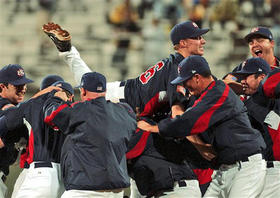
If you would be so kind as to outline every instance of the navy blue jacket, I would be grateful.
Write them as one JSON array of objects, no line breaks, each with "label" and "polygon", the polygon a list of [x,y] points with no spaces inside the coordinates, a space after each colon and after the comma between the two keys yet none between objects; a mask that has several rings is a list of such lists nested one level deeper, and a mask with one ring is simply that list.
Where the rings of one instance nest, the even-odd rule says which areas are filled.
[{"label": "navy blue jacket", "polygon": [[[28,139],[28,129],[23,123],[18,126],[12,130],[6,135],[1,139],[5,142],[5,147],[1,149],[0,150],[0,170],[4,172],[5,175],[8,175],[9,171],[9,165],[11,165],[16,161],[18,153],[18,149],[17,151],[14,144],[15,143],[19,141],[21,137]],[[8,99],[0,97],[0,109],[4,108],[2,107],[8,104],[12,104]],[[11,109],[4,110],[0,110],[0,116],[2,116],[5,112],[9,111],[15,108],[9,108]]]},{"label": "navy blue jacket", "polygon": [[136,129],[136,122],[135,115],[131,108],[126,104],[122,103],[117,104],[106,101],[104,97],[71,104],[66,103],[59,106],[61,99],[54,97],[48,100],[45,104],[45,111],[46,115],[45,122],[54,127],[60,130],[67,135],[62,150],[61,158],[62,176],[66,190],[108,190],[121,188],[125,188],[129,186],[129,177],[127,171],[126,159],[125,155],[129,139]]},{"label": "navy blue jacket", "polygon": [[246,108],[243,103],[233,91],[222,81],[218,80],[212,82],[196,101],[193,106],[180,116],[178,116],[174,119],[166,119],[160,122],[158,126],[161,135],[165,136],[182,137],[195,134],[202,133],[207,130],[209,134],[213,147],[218,154],[216,161],[218,167],[221,164],[232,164],[240,160],[244,160],[250,155],[262,152],[266,147],[263,139],[260,133],[256,130],[252,128],[248,117]]}]

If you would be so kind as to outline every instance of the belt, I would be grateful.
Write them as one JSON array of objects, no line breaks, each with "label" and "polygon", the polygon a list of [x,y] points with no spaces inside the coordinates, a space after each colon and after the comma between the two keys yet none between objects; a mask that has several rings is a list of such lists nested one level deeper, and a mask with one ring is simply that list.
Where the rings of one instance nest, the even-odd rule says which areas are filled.
[{"label": "belt", "polygon": [[275,167],[280,168],[280,161],[267,161],[267,168],[277,168]]},{"label": "belt", "polygon": [[119,189],[105,190],[95,190],[93,191],[100,192],[108,192],[119,193],[123,191],[125,189],[121,188]]},{"label": "belt", "polygon": [[258,155],[261,155],[262,159],[264,159],[263,155],[260,153],[256,153],[258,154],[254,154],[248,157],[243,158],[239,160],[236,161],[246,162],[256,159],[257,159],[261,156]]},{"label": "belt", "polygon": [[187,185],[186,181],[182,180],[180,181],[176,181],[178,182],[178,186],[181,187],[186,187]]},{"label": "belt", "polygon": [[[46,167],[53,168],[53,166],[51,162],[34,162],[30,164],[26,163],[24,164],[24,168],[28,168],[32,167],[37,168],[45,168]],[[32,165],[33,164],[35,165]]]}]

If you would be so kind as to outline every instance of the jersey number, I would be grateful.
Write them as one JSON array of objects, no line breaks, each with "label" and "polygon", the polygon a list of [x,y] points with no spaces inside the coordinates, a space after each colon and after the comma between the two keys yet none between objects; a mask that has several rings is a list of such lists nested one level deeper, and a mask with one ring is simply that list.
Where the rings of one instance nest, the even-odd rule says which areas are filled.
[{"label": "jersey number", "polygon": [[155,72],[161,70],[163,68],[164,64],[164,63],[165,62],[161,61],[159,62],[155,65],[151,67],[146,71],[140,75],[139,79],[142,84],[147,84],[150,79],[154,76]]}]

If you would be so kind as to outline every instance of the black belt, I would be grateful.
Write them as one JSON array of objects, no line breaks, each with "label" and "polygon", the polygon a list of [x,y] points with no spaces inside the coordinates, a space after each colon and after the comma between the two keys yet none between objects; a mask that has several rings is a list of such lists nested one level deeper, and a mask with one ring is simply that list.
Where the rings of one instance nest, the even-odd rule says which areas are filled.
[{"label": "black belt", "polygon": [[[242,160],[236,160],[239,161],[244,162],[248,162],[249,161],[249,157],[253,155],[260,154],[262,153],[256,153],[254,154],[253,154],[247,157],[240,159]],[[263,155],[262,154],[262,159],[264,159]]]},{"label": "black belt", "polygon": [[267,168],[274,168],[274,164],[273,161],[267,161]]},{"label": "black belt", "polygon": [[34,168],[51,167],[49,168],[52,168],[53,167],[51,162],[34,162]]},{"label": "black belt", "polygon": [[180,187],[186,187],[187,185],[186,181],[182,180],[180,181],[178,181],[179,188]]}]

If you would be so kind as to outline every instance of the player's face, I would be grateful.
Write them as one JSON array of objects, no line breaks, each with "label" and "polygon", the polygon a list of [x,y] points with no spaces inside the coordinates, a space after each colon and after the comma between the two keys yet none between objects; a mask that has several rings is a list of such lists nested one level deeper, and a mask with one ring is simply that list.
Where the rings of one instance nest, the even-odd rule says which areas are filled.
[{"label": "player's face", "polygon": [[198,96],[200,95],[202,91],[200,87],[199,79],[197,75],[194,75],[193,77],[188,80],[184,82],[184,86],[190,93],[190,95]]},{"label": "player's face", "polygon": [[246,76],[242,81],[241,79],[241,83],[243,87],[244,93],[247,95],[251,95],[255,93],[256,92],[261,81],[264,77],[264,75],[260,75],[256,77],[255,74],[253,74]]},{"label": "player's face", "polygon": [[268,57],[272,57],[270,56],[273,55],[274,41],[272,40],[271,42],[269,39],[258,36],[257,36],[248,41],[250,42],[247,44],[249,45],[250,53],[251,53],[253,57],[260,57],[264,59],[265,60],[267,60]]},{"label": "player's face", "polygon": [[27,88],[26,84],[20,85],[16,85],[8,84],[8,86],[1,84],[2,92],[1,91],[1,96],[8,99],[8,100],[14,104],[19,104],[17,103],[23,102],[24,98]]},{"label": "player's face", "polygon": [[188,45],[188,47],[186,49],[190,55],[198,55],[202,56],[204,54],[204,50],[203,46],[204,46],[206,42],[205,39],[201,36],[197,36],[199,37],[189,38],[187,39]]}]

